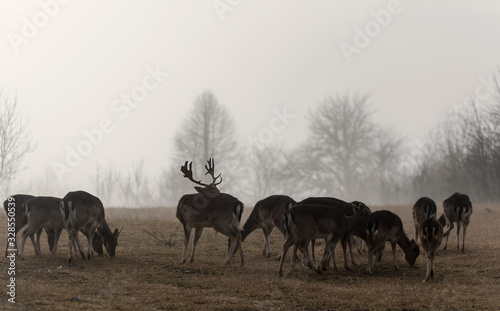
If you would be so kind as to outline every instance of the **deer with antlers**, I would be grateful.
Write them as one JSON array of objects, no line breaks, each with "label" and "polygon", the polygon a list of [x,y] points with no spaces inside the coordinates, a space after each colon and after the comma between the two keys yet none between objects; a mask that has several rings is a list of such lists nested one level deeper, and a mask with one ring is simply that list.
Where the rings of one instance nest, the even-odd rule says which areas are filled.
[{"label": "deer with antlers", "polygon": [[212,177],[212,182],[208,184],[193,179],[192,162],[188,165],[188,160],[181,168],[181,172],[191,181],[203,187],[194,187],[198,193],[196,194],[186,194],[180,198],[177,208],[176,216],[183,225],[185,236],[184,249],[181,263],[185,263],[187,256],[187,249],[192,229],[195,229],[192,254],[190,262],[194,262],[194,256],[197,243],[202,234],[204,228],[213,228],[229,238],[229,248],[226,263],[228,265],[237,248],[239,249],[241,258],[241,265],[244,265],[243,251],[241,245],[242,238],[240,228],[240,223],[243,210],[243,203],[236,198],[226,193],[221,193],[217,187],[222,181],[221,174],[215,176],[214,169],[214,160],[209,158],[207,165],[205,165],[206,173]]}]

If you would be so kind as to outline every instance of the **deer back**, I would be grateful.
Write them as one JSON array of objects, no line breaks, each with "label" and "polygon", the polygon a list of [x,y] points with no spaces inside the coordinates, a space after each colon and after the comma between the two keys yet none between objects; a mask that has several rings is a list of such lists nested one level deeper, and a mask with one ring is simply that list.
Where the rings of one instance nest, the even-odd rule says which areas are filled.
[{"label": "deer back", "polygon": [[177,207],[176,216],[184,225],[188,224],[192,227],[210,227],[217,223],[230,223],[235,221],[239,224],[240,223],[243,211],[243,203],[236,198],[226,193],[220,193],[215,196],[209,197],[201,193],[198,194],[189,194],[185,195],[180,199]]},{"label": "deer back", "polygon": [[44,227],[51,228],[62,228],[64,227],[62,215],[60,211],[60,206],[62,201],[60,198],[50,197],[35,197],[28,200],[23,204],[25,217],[26,217],[28,221],[28,225],[33,228],[37,228],[40,229]]},{"label": "deer back", "polygon": [[[18,232],[21,228],[25,226],[27,222],[27,219],[24,213],[24,211],[23,204],[28,200],[32,198],[34,198],[34,196],[25,194],[17,194],[10,197],[14,200],[11,202],[9,202],[9,199],[6,199],[3,204],[6,214],[8,214],[9,209],[12,211],[12,205],[14,207],[15,219],[16,232]],[[10,204],[11,206],[10,208],[9,208],[9,203],[14,203],[12,204],[14,205]]]},{"label": "deer back", "polygon": [[76,191],[70,192],[62,199],[61,209],[64,211],[64,219],[65,223],[69,228],[78,230],[93,222],[100,224],[103,222],[105,216],[102,202],[96,197],[84,191]]},{"label": "deer back", "polygon": [[468,196],[464,194],[459,193],[455,193],[448,198],[449,199],[444,200],[443,205],[444,212],[447,218],[451,221],[457,222],[464,218],[468,219],[472,213],[472,204]]},{"label": "deer back", "polygon": [[266,223],[267,225],[282,226],[283,224],[283,214],[296,203],[291,197],[284,195],[272,195],[257,202],[254,207],[243,227],[242,234],[242,239],[243,239],[260,226],[261,223]]},{"label": "deer back", "polygon": [[416,203],[414,205],[412,210],[413,214],[413,218],[415,223],[419,224],[423,223],[426,219],[431,218],[436,219],[437,209],[435,202],[431,199],[427,197],[421,197],[423,198],[418,199]]},{"label": "deer back", "polygon": [[422,223],[419,228],[421,236],[421,241],[422,247],[427,254],[432,250],[435,251],[440,245],[442,240],[443,234],[443,229],[440,223],[436,219],[429,218]]}]

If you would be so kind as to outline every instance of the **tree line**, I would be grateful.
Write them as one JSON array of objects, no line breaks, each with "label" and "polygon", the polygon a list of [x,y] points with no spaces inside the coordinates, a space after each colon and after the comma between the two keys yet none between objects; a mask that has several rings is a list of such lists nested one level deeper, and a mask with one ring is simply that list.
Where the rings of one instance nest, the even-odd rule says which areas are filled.
[{"label": "tree line", "polygon": [[[287,194],[298,198],[310,196],[334,196],[348,201],[359,200],[375,204],[399,204],[411,202],[422,196],[444,198],[457,191],[468,193],[473,201],[498,202],[500,198],[498,187],[500,183],[500,85],[496,82],[488,97],[467,97],[463,103],[454,106],[421,144],[415,144],[397,132],[377,122],[374,117],[374,111],[368,94],[343,94],[327,96],[307,115],[308,126],[306,139],[293,146],[269,138],[256,145],[239,140],[234,119],[211,91],[205,91],[196,98],[187,117],[175,134],[173,142],[173,152],[157,176],[147,176],[142,160],[135,164],[126,172],[120,171],[111,164],[106,167],[99,165],[88,175],[95,194],[105,201],[120,205],[126,203],[130,206],[174,206],[183,194],[193,192],[192,185],[183,178],[179,170],[184,161],[193,161],[193,170],[201,174],[207,159],[214,158],[224,181],[221,186],[224,192],[235,193],[250,205],[271,194]],[[21,169],[22,156],[36,148],[27,132],[27,123],[17,108],[17,100],[0,95],[0,185],[6,190],[8,184]]]}]

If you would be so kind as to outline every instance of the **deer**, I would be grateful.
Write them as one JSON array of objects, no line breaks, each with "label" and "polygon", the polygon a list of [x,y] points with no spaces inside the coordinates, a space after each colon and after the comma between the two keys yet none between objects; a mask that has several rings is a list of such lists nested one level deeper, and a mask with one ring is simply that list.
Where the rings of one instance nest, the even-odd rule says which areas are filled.
[{"label": "deer", "polygon": [[[262,254],[268,258],[270,257],[269,235],[270,235],[275,227],[283,234],[283,240],[285,243],[287,236],[286,229],[283,222],[283,214],[297,202],[290,197],[285,195],[272,195],[257,202],[254,208],[245,223],[241,232],[242,243],[248,235],[257,229],[262,229],[264,236],[264,246]],[[275,259],[278,260],[282,257],[282,249],[281,252],[277,255]]]},{"label": "deer", "polygon": [[190,238],[192,229],[195,228],[195,235],[193,241],[193,248],[190,263],[194,263],[194,257],[197,243],[202,234],[204,228],[212,228],[224,235],[228,237],[229,244],[226,264],[230,263],[232,257],[237,249],[239,249],[241,260],[241,266],[244,265],[243,251],[241,246],[242,238],[240,227],[241,218],[244,208],[243,203],[233,196],[229,194],[220,192],[217,186],[222,183],[221,173],[216,177],[214,171],[215,167],[214,160],[210,158],[205,166],[206,173],[212,177],[212,183],[206,184],[193,178],[192,163],[185,162],[181,169],[183,176],[192,182],[203,187],[194,187],[198,194],[186,194],[181,197],[177,206],[176,216],[183,226],[185,235],[183,255],[182,254],[181,264],[186,263],[188,245]]},{"label": "deer", "polygon": [[[18,232],[26,225],[28,221],[24,213],[23,204],[30,199],[34,198],[34,195],[21,194],[17,194],[11,196],[4,201],[3,205],[9,221],[9,223],[15,223],[14,229],[8,231],[6,248],[5,252],[5,256],[8,256],[8,250],[10,249],[15,250],[17,255],[19,255],[17,245],[17,241],[16,237]],[[52,250],[54,246],[54,242],[56,233],[55,229],[44,228],[45,231],[48,237],[48,241],[49,247]],[[42,229],[35,233],[37,234],[37,240],[38,248],[40,248],[39,240],[41,235]]]},{"label": "deer", "polygon": [[443,249],[446,250],[448,241],[449,233],[454,227],[453,223],[456,222],[457,224],[457,249],[460,249],[460,240],[459,242],[460,229],[463,225],[463,231],[462,252],[465,252],[465,245],[466,229],[469,223],[471,215],[473,211],[472,204],[468,196],[457,192],[451,195],[448,199],[444,200],[443,205],[444,213],[446,220],[447,230],[442,234],[445,238],[445,244]]},{"label": "deer", "polygon": [[[112,233],[105,218],[105,213],[103,205],[100,199],[93,195],[84,191],[74,191],[68,193],[62,200],[60,206],[60,212],[63,217],[64,226],[68,234],[69,244],[68,265],[72,262],[73,249],[76,256],[77,251],[76,249],[77,245],[82,258],[90,260],[92,257],[92,248],[93,242],[97,234],[96,229],[102,238],[104,246],[111,257],[115,256],[116,248],[118,244],[118,238],[121,232],[116,228]],[[88,248],[87,255],[85,255],[78,237],[78,231],[82,231],[88,238]]]},{"label": "deer", "polygon": [[[366,205],[360,202],[356,201],[349,203],[343,201],[335,198],[325,197],[311,197],[301,201],[300,204],[317,204],[331,207],[336,209],[348,216],[352,216],[355,212],[352,210],[361,209],[362,207],[364,214],[370,214],[370,209]],[[357,228],[353,228],[353,231],[346,231],[344,235],[340,239],[343,250],[344,258],[344,265],[346,270],[351,270],[347,263],[347,258],[346,245],[348,246],[350,254],[351,264],[356,265],[353,255],[352,250],[352,240],[354,235],[363,239],[365,238],[365,234],[364,225],[362,225]],[[314,249],[315,241],[313,239],[311,243],[312,249],[313,259],[314,261]],[[334,269],[337,269],[335,259],[334,252],[332,252],[333,259]],[[354,205],[355,209],[352,209]],[[294,251],[294,257],[296,252]]]},{"label": "deer", "polygon": [[[310,268],[318,273],[326,270],[326,266],[329,256],[333,252],[338,241],[349,232],[353,232],[367,215],[352,204],[353,216],[346,216],[344,212],[335,207],[316,204],[303,203],[299,203],[283,214],[284,221],[288,236],[283,246],[283,253],[281,258],[278,274],[282,276],[283,266],[287,251],[292,245],[300,250],[307,261]],[[319,266],[310,258],[307,247],[310,241],[321,238],[325,239],[325,250]],[[293,255],[291,265],[293,270],[297,271],[295,264],[295,255]],[[344,264],[347,266],[347,259]],[[350,204],[345,202],[338,200],[346,204]]]},{"label": "deer", "polygon": [[443,236],[443,229],[440,223],[436,219],[432,218],[427,218],[424,222],[420,224],[420,231],[421,241],[422,247],[426,255],[427,259],[427,269],[426,276],[423,282],[434,278],[434,260],[437,253],[438,249],[441,244]]},{"label": "deer", "polygon": [[435,202],[431,199],[427,197],[420,197],[414,205],[412,210],[415,230],[415,241],[418,242],[418,240],[420,229],[420,225],[426,220],[430,218],[436,219],[437,209]]},{"label": "deer", "polygon": [[[24,217],[27,221],[27,228],[23,231],[21,245],[19,255],[21,258],[23,257],[25,242],[28,236],[29,236],[33,244],[36,256],[41,255],[40,242],[40,236],[39,232],[44,228],[48,231],[53,232],[49,237],[51,254],[56,254],[58,242],[61,233],[64,228],[63,218],[60,211],[60,206],[63,199],[52,197],[34,197],[24,202],[22,206]],[[100,234],[93,241],[93,248],[99,255],[103,255],[102,246],[102,240]],[[35,232],[37,235],[37,240],[35,244],[34,237]]]},{"label": "deer", "polygon": [[398,267],[396,259],[396,244],[400,246],[404,253],[406,261],[409,263],[410,267],[413,267],[416,260],[419,255],[420,249],[413,239],[410,241],[404,231],[400,217],[390,211],[380,210],[369,214],[366,221],[366,239],[369,250],[368,253],[368,264],[367,269],[369,274],[373,276],[375,262],[372,257],[379,258],[384,248],[384,245],[386,241],[390,242],[392,248],[394,263],[394,269],[398,270]]}]

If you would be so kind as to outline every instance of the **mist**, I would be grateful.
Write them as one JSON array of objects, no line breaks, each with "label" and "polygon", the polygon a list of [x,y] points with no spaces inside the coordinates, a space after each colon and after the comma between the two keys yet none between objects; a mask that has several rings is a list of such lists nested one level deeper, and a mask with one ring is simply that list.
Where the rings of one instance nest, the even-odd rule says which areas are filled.
[{"label": "mist", "polygon": [[[178,2],[126,2],[96,1],[74,2],[47,0],[30,3],[0,1],[0,48],[4,57],[0,58],[0,108],[15,99],[20,122],[27,122],[26,132],[33,148],[26,149],[16,170],[2,176],[1,194],[25,193],[63,197],[68,191],[82,189],[100,196],[106,206],[175,206],[182,194],[196,191],[179,170],[185,161],[192,161],[195,178],[209,183],[204,167],[208,158],[215,158],[215,171],[222,176],[221,191],[233,194],[249,206],[271,194],[287,194],[299,201],[308,196],[333,196],[347,201],[360,200],[369,205],[412,203],[421,196],[429,196],[440,202],[456,190],[469,194],[473,201],[498,201],[495,188],[500,178],[498,108],[500,104],[498,87],[500,43],[497,39],[500,22],[495,14],[500,7],[497,2],[442,1],[438,3],[407,1],[371,1],[353,5],[345,1],[314,2],[285,2],[211,1],[201,4]],[[363,121],[340,113],[356,107],[362,101],[362,109],[352,109],[364,115]],[[214,114],[196,117],[204,102],[211,102]]]}]

